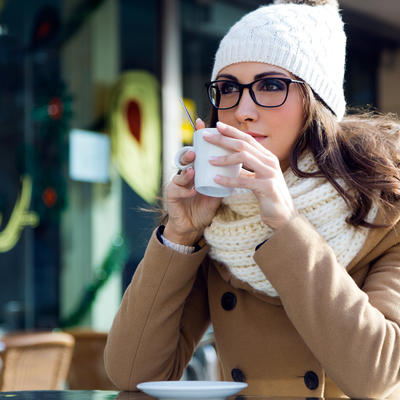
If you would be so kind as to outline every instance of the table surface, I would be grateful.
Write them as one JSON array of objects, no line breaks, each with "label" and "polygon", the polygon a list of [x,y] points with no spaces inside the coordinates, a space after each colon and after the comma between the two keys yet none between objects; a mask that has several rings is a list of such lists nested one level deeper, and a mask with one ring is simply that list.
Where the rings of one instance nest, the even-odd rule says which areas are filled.
[{"label": "table surface", "polygon": [[[108,400],[121,399],[124,397],[119,397],[120,392],[116,391],[108,391],[74,390],[52,390],[46,391],[36,390],[30,391],[22,391],[0,392],[0,399],[3,400],[65,400]],[[132,397],[132,399],[143,400],[152,398],[142,393],[126,392],[138,395],[138,397]],[[128,400],[129,396],[125,397]]]},{"label": "table surface", "polygon": [[[107,391],[94,391],[65,390],[63,391],[24,391],[4,392],[0,392],[0,400],[115,400],[154,400],[154,398],[141,392],[129,392]],[[286,397],[270,397],[248,396],[244,396],[239,394],[234,396],[228,397],[228,400],[317,400],[320,398]],[[334,400],[331,398],[325,398],[322,400]]]}]

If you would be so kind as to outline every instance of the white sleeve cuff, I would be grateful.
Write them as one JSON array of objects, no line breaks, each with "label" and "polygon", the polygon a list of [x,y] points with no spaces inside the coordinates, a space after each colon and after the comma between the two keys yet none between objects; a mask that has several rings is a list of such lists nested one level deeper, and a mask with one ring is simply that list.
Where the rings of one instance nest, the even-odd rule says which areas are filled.
[{"label": "white sleeve cuff", "polygon": [[164,245],[173,249],[183,254],[191,254],[195,251],[195,247],[193,246],[187,246],[179,244],[172,242],[167,239],[161,234],[162,235],[160,235]]}]

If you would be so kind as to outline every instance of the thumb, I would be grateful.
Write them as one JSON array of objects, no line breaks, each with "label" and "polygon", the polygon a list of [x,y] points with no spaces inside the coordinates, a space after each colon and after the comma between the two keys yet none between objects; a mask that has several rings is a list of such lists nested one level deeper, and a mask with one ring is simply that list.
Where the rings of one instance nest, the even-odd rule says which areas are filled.
[{"label": "thumb", "polygon": [[197,118],[195,122],[195,125],[197,130],[205,128],[205,124],[203,120],[201,118]]}]

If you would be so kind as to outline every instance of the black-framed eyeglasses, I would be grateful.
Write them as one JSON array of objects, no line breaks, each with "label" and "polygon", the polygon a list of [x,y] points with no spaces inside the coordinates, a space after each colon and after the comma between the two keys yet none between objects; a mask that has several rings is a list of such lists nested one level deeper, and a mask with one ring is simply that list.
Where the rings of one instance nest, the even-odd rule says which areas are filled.
[{"label": "black-framed eyeglasses", "polygon": [[294,83],[299,84],[303,84],[305,82],[288,78],[274,77],[265,77],[246,84],[242,84],[238,82],[230,80],[218,80],[209,82],[205,85],[207,89],[209,99],[213,107],[219,110],[226,110],[236,107],[239,103],[244,89],[247,88],[253,101],[258,105],[262,107],[271,108],[279,107],[283,105],[287,99],[290,84]]}]

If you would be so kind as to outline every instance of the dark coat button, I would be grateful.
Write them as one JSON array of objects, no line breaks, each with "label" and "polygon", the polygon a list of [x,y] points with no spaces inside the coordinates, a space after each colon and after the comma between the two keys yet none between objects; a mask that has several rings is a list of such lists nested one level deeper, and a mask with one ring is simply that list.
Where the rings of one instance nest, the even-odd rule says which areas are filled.
[{"label": "dark coat button", "polygon": [[241,369],[237,368],[233,368],[235,369],[232,369],[231,374],[232,377],[235,382],[245,382],[246,380],[246,378],[244,374]]},{"label": "dark coat button", "polygon": [[236,305],[236,297],[233,293],[229,292],[225,292],[227,293],[224,293],[221,299],[221,304],[224,310],[229,311],[233,309]]},{"label": "dark coat button", "polygon": [[308,389],[313,390],[317,389],[319,385],[319,380],[318,376],[315,372],[311,371],[307,371],[304,376],[304,380],[305,384]]}]

